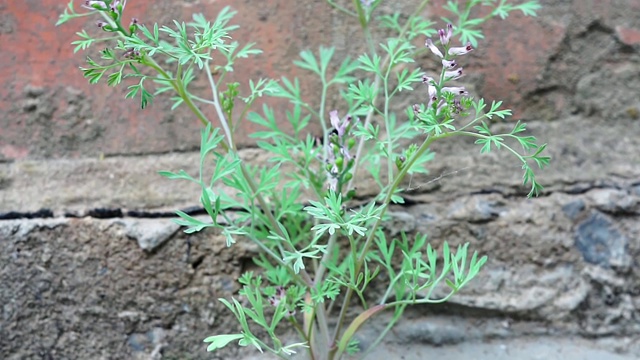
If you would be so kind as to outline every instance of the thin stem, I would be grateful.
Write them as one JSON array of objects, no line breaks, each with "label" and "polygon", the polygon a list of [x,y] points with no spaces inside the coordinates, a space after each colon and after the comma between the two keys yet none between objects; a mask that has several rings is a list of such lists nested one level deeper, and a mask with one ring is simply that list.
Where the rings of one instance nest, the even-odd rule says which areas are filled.
[{"label": "thin stem", "polygon": [[[384,207],[380,216],[374,225],[373,229],[369,229],[369,235],[365,243],[362,254],[356,263],[356,275],[360,271],[365,255],[372,243],[373,238],[376,231],[381,222],[382,217],[386,211],[387,206],[396,188],[404,177],[411,166],[422,153],[427,150],[431,142],[438,138],[435,137],[431,138],[427,138],[423,144],[413,157],[408,161],[395,179],[387,194],[382,206]],[[352,289],[348,287],[343,303],[333,337],[334,344],[340,334],[340,332],[346,317],[346,312],[353,293]],[[358,144],[353,169],[353,177],[348,183],[346,191],[350,191],[353,187],[355,181],[360,162],[361,155],[364,148],[364,138],[361,138]],[[428,4],[429,0],[423,0],[402,28],[398,38],[404,37],[410,26],[413,17],[420,13]],[[372,108],[368,113],[364,125],[365,129],[370,123],[374,111]],[[381,64],[383,68],[387,66],[392,57],[388,53]],[[378,89],[381,81],[380,77],[376,77],[373,88]],[[376,97],[373,102],[373,108],[375,108]],[[327,251],[332,251],[332,248],[327,247]],[[364,30],[368,27],[362,26]]]},{"label": "thin stem", "polygon": [[358,17],[358,15],[347,9],[337,4],[333,1],[331,0],[327,0],[327,3],[331,6],[335,8],[339,11],[349,16],[356,17]]},{"label": "thin stem", "polygon": [[[459,133],[451,132],[435,136],[430,136],[425,139],[423,143],[412,157],[405,163],[392,184],[389,188],[387,193],[381,205],[382,208],[378,218],[371,229],[368,229],[369,234],[364,244],[362,252],[355,265],[355,270],[356,274],[360,272],[366,256],[372,244],[377,230],[381,223],[393,195],[410,168],[422,155],[430,146],[435,141],[457,135]],[[348,287],[344,300],[334,335],[334,343],[337,339],[346,317],[346,310],[353,295],[353,290]]]},{"label": "thin stem", "polygon": [[[326,269],[326,265],[323,265],[328,263],[332,253],[328,251],[326,251],[323,256],[321,260],[320,265],[315,275],[315,283],[321,282],[324,276]],[[331,235],[328,241],[327,245],[327,249],[331,249],[334,247],[337,240],[337,232]]]},{"label": "thin stem", "polygon": [[387,334],[393,327],[397,322],[403,314],[404,310],[407,306],[406,304],[399,305],[400,309],[396,308],[395,311],[394,316],[391,320],[379,335],[369,346],[366,351],[363,352],[358,358],[358,360],[364,360],[368,354],[378,346],[381,341],[385,338]]},{"label": "thin stem", "polygon": [[388,185],[391,185],[393,178],[393,164],[394,162],[392,158],[393,154],[393,140],[391,134],[391,125],[389,117],[389,102],[390,98],[388,90],[388,80],[390,72],[392,68],[392,64],[389,64],[387,71],[383,80],[384,91],[385,95],[384,104],[384,110],[385,128],[387,135],[387,175]]},{"label": "thin stem", "polygon": [[[353,187],[359,167],[361,157],[364,147],[365,139],[361,138],[358,143],[357,150],[355,156],[355,162],[353,168],[353,178],[349,182],[346,191],[353,189]],[[422,12],[430,0],[423,0],[413,13],[409,18],[401,30],[398,38],[404,37],[409,29],[413,17]],[[370,124],[374,111],[372,108],[367,115],[363,126],[366,128]],[[390,54],[387,54],[381,63],[383,68],[387,66],[390,59]],[[373,85],[373,89],[378,89],[380,85],[380,78],[376,77]],[[372,104],[374,109],[377,98],[377,95]]]},{"label": "thin stem", "polygon": [[[205,61],[204,64],[206,74],[211,88],[214,105],[213,106],[219,118],[219,122],[225,133],[229,142],[229,146],[235,153],[237,150],[228,122],[220,105],[218,95],[217,86],[213,78],[209,64],[209,61]],[[262,208],[266,210],[266,208]]]},{"label": "thin stem", "polygon": [[324,114],[326,99],[326,95],[328,87],[326,81],[324,74],[323,73],[322,79],[322,83],[321,100],[318,115],[322,127],[323,133],[323,142],[324,152],[323,163],[327,161],[328,155],[328,151],[330,151],[328,146],[328,136],[329,138],[328,129],[324,118]]}]

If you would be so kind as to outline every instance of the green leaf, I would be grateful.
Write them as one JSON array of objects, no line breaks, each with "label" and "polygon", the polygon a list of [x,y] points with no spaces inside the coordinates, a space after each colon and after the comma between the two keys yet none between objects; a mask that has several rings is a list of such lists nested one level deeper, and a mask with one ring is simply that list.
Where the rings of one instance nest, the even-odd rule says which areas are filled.
[{"label": "green leaf", "polygon": [[349,75],[357,69],[358,69],[359,65],[357,61],[351,61],[349,57],[346,57],[343,61],[340,67],[336,73],[334,78],[329,83],[337,83],[342,84],[352,82],[356,80],[356,77]]},{"label": "green leaf", "polygon": [[166,177],[170,179],[180,179],[192,181],[198,183],[200,183],[199,182],[186,173],[184,170],[180,170],[178,173],[174,173],[170,171],[159,171],[158,173],[162,176]]},{"label": "green leaf", "polygon": [[245,336],[241,334],[225,334],[223,335],[217,335],[208,337],[204,339],[204,343],[210,343],[207,348],[208,353],[224,347],[234,340],[242,339]]},{"label": "green leaf", "polygon": [[380,55],[374,54],[372,59],[368,54],[365,53],[358,58],[359,68],[364,71],[373,73],[381,76],[380,70],[381,60]]},{"label": "green leaf", "polygon": [[308,50],[304,50],[299,54],[303,61],[297,60],[293,61],[294,64],[300,68],[308,70],[313,72],[320,76],[323,75],[315,57],[312,52]]},{"label": "green leaf", "polygon": [[84,30],[80,31],[82,32],[77,32],[76,35],[77,35],[82,39],[71,42],[72,45],[77,45],[72,52],[76,53],[81,50],[85,50],[91,46],[91,45],[97,40],[93,38]]},{"label": "green leaf", "polygon": [[204,222],[189,215],[182,211],[178,210],[177,209],[176,213],[181,219],[174,219],[174,222],[181,226],[185,226],[188,228],[184,232],[188,234],[201,231],[205,228],[210,227],[217,227],[217,224]]}]

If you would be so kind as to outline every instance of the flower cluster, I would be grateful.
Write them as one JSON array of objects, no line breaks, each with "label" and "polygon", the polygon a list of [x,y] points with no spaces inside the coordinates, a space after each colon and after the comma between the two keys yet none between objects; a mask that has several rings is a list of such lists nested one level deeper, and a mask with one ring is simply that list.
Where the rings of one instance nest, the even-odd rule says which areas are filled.
[{"label": "flower cluster", "polygon": [[[441,45],[445,48],[443,52],[435,45],[431,39],[427,39],[425,44],[433,54],[441,58],[442,70],[440,77],[437,81],[433,78],[425,75],[422,80],[424,84],[428,87],[429,100],[427,104],[427,109],[434,109],[438,115],[446,106],[452,105],[454,113],[462,110],[458,96],[468,96],[469,94],[464,87],[458,86],[443,86],[448,82],[452,80],[456,80],[464,76],[463,68],[459,67],[454,57],[464,55],[472,51],[474,47],[469,43],[460,47],[451,47],[450,43],[453,32],[453,28],[452,24],[448,24],[446,30],[442,29],[438,31]],[[451,105],[446,99],[446,93],[450,93],[456,96]],[[420,106],[414,105],[413,109],[416,114],[420,112]]]},{"label": "flower cluster", "polygon": [[[281,286],[276,287],[276,291],[275,295],[269,297],[268,300],[271,306],[277,307],[281,304],[285,306],[287,305],[286,302],[287,296],[286,289]],[[287,316],[291,317],[295,315],[295,308],[288,308],[287,306]]]},{"label": "flower cluster", "polygon": [[348,136],[351,129],[355,122],[351,115],[347,115],[344,119],[340,119],[336,110],[330,112],[330,121],[333,128],[327,145],[327,151],[326,166],[328,186],[331,191],[339,191],[341,182],[350,181],[352,176],[350,171],[356,159],[349,152],[354,146],[356,142],[354,138]]},{"label": "flower cluster", "polygon": [[[122,1],[118,0],[104,1],[99,1],[85,0],[82,6],[83,7],[90,10],[96,10],[102,12],[108,12],[110,18],[119,23],[120,23],[124,9],[126,5],[126,0]],[[98,27],[105,31],[110,32],[120,31],[121,29],[108,22],[100,20],[96,22],[97,27]],[[129,26],[129,30],[132,35],[135,32],[139,26],[139,22],[137,18],[133,18]]]}]

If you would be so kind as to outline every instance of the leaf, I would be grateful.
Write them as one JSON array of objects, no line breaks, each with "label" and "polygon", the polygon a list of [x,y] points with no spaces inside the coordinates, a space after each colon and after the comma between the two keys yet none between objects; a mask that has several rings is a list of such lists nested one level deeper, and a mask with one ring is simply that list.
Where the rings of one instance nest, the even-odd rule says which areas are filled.
[{"label": "leaf", "polygon": [[177,173],[174,173],[170,171],[158,171],[159,175],[166,177],[169,179],[180,179],[192,181],[198,183],[198,181],[197,181],[189,175],[183,170],[181,170]]},{"label": "leaf", "polygon": [[300,57],[302,58],[302,61],[298,60],[293,61],[294,64],[300,68],[308,70],[313,72],[322,77],[322,73],[316,59],[311,51],[305,50],[300,53]]},{"label": "leaf", "polygon": [[184,232],[188,234],[201,231],[205,228],[210,227],[217,227],[217,224],[204,222],[189,215],[182,211],[178,210],[177,209],[176,213],[181,219],[174,219],[174,222],[181,226],[185,226],[188,228]]},{"label": "leaf", "polygon": [[217,335],[208,337],[204,339],[204,343],[211,343],[207,348],[208,353],[224,347],[234,340],[242,339],[245,336],[241,334],[225,334],[223,335]]}]

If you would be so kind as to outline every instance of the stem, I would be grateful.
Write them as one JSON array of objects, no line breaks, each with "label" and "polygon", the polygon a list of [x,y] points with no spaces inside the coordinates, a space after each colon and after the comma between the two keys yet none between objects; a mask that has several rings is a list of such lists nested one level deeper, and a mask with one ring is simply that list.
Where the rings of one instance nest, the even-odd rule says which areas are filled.
[{"label": "stem", "polygon": [[[362,137],[358,143],[357,150],[355,156],[355,162],[353,168],[353,178],[349,182],[346,191],[352,190],[354,184],[359,166],[362,153],[364,149],[364,145],[365,141]],[[430,0],[423,0],[413,13],[405,24],[397,38],[404,37],[410,26],[412,18],[422,11],[426,6]],[[363,125],[366,128],[369,124],[373,115],[374,110],[372,108],[367,115],[365,121]],[[388,53],[381,63],[383,68],[387,66],[390,60],[390,56]],[[380,78],[377,76],[374,82],[373,88],[376,89],[376,94],[378,93],[377,90],[380,85]],[[375,108],[376,97],[373,102],[373,108]],[[375,52],[373,49],[372,53]]]},{"label": "stem", "polygon": [[359,356],[358,360],[364,360],[368,354],[379,345],[380,342],[385,338],[387,334],[400,318],[404,312],[404,309],[408,306],[405,304],[401,304],[403,305],[399,305],[400,309],[396,308],[394,316],[391,320],[375,340],[369,346],[366,351],[365,351]]},{"label": "stem", "polygon": [[[220,105],[218,95],[217,86],[213,78],[209,64],[209,61],[205,61],[204,64],[206,74],[209,81],[212,92],[213,102],[214,102],[213,106],[218,116],[220,124],[222,127],[227,137],[229,143],[229,147],[235,152],[237,152],[237,149],[228,122]],[[262,208],[266,211],[268,208]],[[245,173],[243,170],[243,174]]]},{"label": "stem", "polygon": [[384,110],[385,128],[387,135],[387,168],[388,172],[387,177],[388,181],[388,185],[391,185],[393,178],[393,162],[394,162],[392,158],[393,154],[393,140],[391,136],[391,126],[389,118],[389,101],[390,99],[388,91],[388,78],[393,64],[390,64],[387,69],[387,71],[383,80],[384,90],[385,95],[384,104]]},{"label": "stem", "polygon": [[322,79],[322,83],[321,100],[318,115],[322,127],[323,133],[323,145],[324,149],[323,154],[324,154],[323,161],[323,165],[327,161],[329,149],[328,144],[329,139],[328,129],[324,118],[324,114],[326,99],[326,95],[328,87],[326,81],[324,73]]},{"label": "stem", "polygon": [[345,13],[346,15],[354,17],[358,17],[358,15],[343,7],[337,4],[333,1],[331,0],[327,0],[327,3],[341,12]]},{"label": "stem", "polygon": [[[454,136],[460,133],[449,132],[440,135],[427,137],[423,143],[412,157],[406,162],[389,188],[387,193],[381,205],[382,208],[378,218],[371,229],[368,230],[369,234],[364,244],[362,252],[355,265],[355,273],[359,273],[364,263],[365,257],[373,243],[373,239],[378,228],[382,223],[382,219],[385,214],[392,197],[396,189],[397,189],[411,167],[422,155],[430,146],[434,141]],[[353,295],[353,290],[348,288],[345,296],[334,335],[334,343],[340,334],[341,327],[343,326],[346,316],[346,310]]]}]

